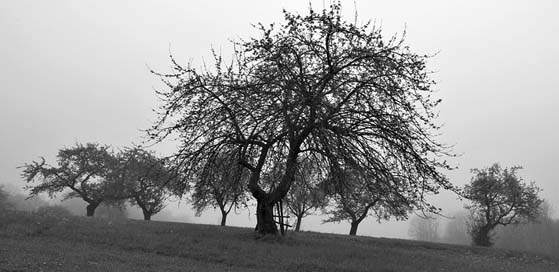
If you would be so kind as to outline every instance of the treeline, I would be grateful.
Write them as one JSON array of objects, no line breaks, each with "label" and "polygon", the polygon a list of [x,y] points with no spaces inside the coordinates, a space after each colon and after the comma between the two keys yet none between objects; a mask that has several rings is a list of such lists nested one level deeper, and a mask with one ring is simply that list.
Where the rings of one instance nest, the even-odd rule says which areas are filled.
[{"label": "treeline", "polygon": [[[78,144],[73,147],[65,148],[58,151],[56,164],[50,165],[43,159],[23,165],[22,175],[29,184],[28,188],[32,197],[46,192],[51,198],[62,192],[62,199],[78,198],[86,202],[86,216],[93,216],[100,205],[122,209],[128,204],[142,209],[144,220],[150,220],[153,215],[159,213],[166,206],[166,200],[173,196],[188,200],[199,215],[209,208],[219,209],[221,213],[221,226],[226,225],[227,216],[231,211],[248,208],[250,174],[239,162],[239,150],[234,148],[220,150],[195,168],[200,169],[185,176],[184,165],[170,158],[162,158],[137,146],[116,151],[108,146],[92,143]],[[286,196],[274,206],[278,215],[290,215],[295,232],[300,230],[303,218],[317,211],[329,217],[324,222],[336,222],[345,221],[350,223],[349,235],[356,235],[360,223],[366,218],[372,216],[377,220],[406,219],[413,210],[409,200],[378,183],[373,187],[367,175],[350,161],[343,165],[333,165],[327,173],[310,157],[303,157],[294,168],[294,181]],[[499,164],[483,169],[474,169],[472,181],[464,187],[462,194],[468,201],[466,207],[469,211],[468,217],[459,215],[446,226],[446,236],[440,236],[438,221],[415,219],[411,221],[410,235],[420,240],[492,246],[498,226],[516,225],[537,220],[542,214],[542,200],[538,197],[539,189],[533,183],[525,184],[517,173],[518,167],[502,169]],[[285,164],[279,156],[264,172],[260,179],[266,191],[274,190],[282,178]],[[282,226],[284,218],[275,217],[274,221]]]},{"label": "treeline", "polygon": [[93,216],[97,208],[102,204],[121,208],[126,203],[139,207],[142,211],[145,220],[150,220],[151,216],[162,210],[168,197],[167,186],[174,179],[179,178],[179,174],[174,169],[167,158],[157,158],[154,153],[138,147],[125,148],[116,152],[108,146],[93,143],[77,144],[73,147],[60,149],[57,155],[56,164],[49,164],[42,158],[22,166],[22,176],[30,185],[26,187],[32,197],[46,192],[51,198],[62,192],[63,200],[75,198],[79,198],[86,202],[86,216]]},{"label": "treeline", "polygon": [[[95,216],[98,207],[115,208],[122,211],[127,204],[142,209],[145,221],[165,208],[166,200],[173,196],[188,200],[199,215],[209,208],[219,208],[222,214],[221,225],[226,225],[227,216],[231,211],[248,207],[249,195],[246,189],[248,185],[248,174],[237,161],[237,151],[229,150],[216,154],[202,166],[200,171],[190,176],[182,175],[180,169],[168,158],[158,158],[154,153],[135,147],[114,151],[110,146],[94,143],[78,144],[74,146],[60,149],[55,164],[49,164],[42,158],[22,166],[22,176],[27,180],[31,199],[36,202],[40,200],[39,195],[46,192],[51,198],[62,194],[62,200],[80,199],[87,203],[85,210],[86,216]],[[292,217],[291,223],[294,230],[299,232],[303,218],[317,211],[330,216],[326,222],[348,221],[351,225],[350,234],[355,236],[359,224],[369,215],[373,215],[379,220],[394,216],[402,220],[411,209],[402,203],[388,202],[387,198],[393,195],[383,195],[367,188],[367,181],[358,170],[347,166],[338,168],[335,176],[327,176],[309,159],[304,159],[297,166],[292,187],[278,208],[284,210],[286,217]],[[275,188],[285,165],[279,159],[262,175],[262,182],[268,190]]]}]

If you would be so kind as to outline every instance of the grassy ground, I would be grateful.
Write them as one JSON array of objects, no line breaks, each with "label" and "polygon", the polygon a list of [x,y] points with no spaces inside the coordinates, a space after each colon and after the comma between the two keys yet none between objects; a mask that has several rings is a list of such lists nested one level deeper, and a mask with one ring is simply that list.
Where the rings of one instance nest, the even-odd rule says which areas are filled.
[{"label": "grassy ground", "polygon": [[9,212],[0,218],[0,271],[559,271],[559,260],[525,253],[482,248],[418,242],[403,240],[311,233],[293,233],[283,238],[266,237],[256,240],[251,229],[177,223],[137,221],[133,220],[112,222],[79,217],[44,216],[19,212]]}]

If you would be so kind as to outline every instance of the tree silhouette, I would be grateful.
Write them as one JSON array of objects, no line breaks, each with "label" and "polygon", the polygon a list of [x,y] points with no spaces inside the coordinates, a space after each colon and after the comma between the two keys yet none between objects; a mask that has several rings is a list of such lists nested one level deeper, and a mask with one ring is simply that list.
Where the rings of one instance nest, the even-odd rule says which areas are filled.
[{"label": "tree silhouette", "polygon": [[[441,101],[431,97],[431,84],[425,62],[428,57],[415,54],[396,37],[385,39],[380,29],[370,24],[358,25],[342,20],[340,3],[334,3],[329,9],[317,12],[312,9],[305,16],[284,12],[284,21],[281,25],[258,26],[260,37],[236,43],[234,61],[226,62],[214,52],[215,66],[197,69],[189,65],[183,67],[171,57],[174,71],[170,74],[158,74],[169,87],[168,91],[158,92],[162,100],[158,119],[149,133],[155,140],[178,136],[182,143],[176,155],[187,175],[192,175],[199,171],[214,154],[225,146],[235,145],[239,148],[238,162],[250,171],[247,189],[257,201],[257,231],[261,234],[278,234],[273,215],[273,206],[286,196],[294,182],[298,160],[303,152],[313,156],[326,168],[333,156],[352,157],[358,166],[378,178],[373,179],[392,187],[414,203],[416,208],[432,209],[423,196],[427,193],[435,193],[442,187],[448,189],[453,188],[440,169],[450,169],[445,160],[448,148],[435,141],[434,133],[439,127],[432,122],[437,115],[434,109]],[[281,158],[284,165],[282,174],[273,190],[265,190],[259,178],[274,162],[274,158]],[[404,189],[398,190],[401,184],[405,184]]]},{"label": "tree silhouette", "polygon": [[308,159],[303,158],[298,165],[294,181],[286,197],[286,205],[290,213],[294,215],[296,219],[295,227],[294,231],[300,231],[301,224],[303,218],[312,213],[313,210],[324,208],[327,204],[327,200],[324,191],[319,188],[322,174],[320,170]]},{"label": "tree silhouette", "polygon": [[32,197],[44,192],[48,193],[50,197],[67,189],[72,190],[64,196],[64,199],[79,197],[88,203],[86,208],[87,212],[87,216],[93,216],[96,208],[104,201],[114,201],[115,197],[114,193],[116,184],[109,179],[112,167],[116,164],[116,157],[108,150],[109,146],[104,146],[94,143],[88,143],[84,145],[78,143],[75,147],[60,149],[57,155],[57,166],[52,166],[46,163],[43,157],[40,162],[34,161],[23,166],[23,176],[28,183],[39,182],[39,184],[27,187],[30,191]]},{"label": "tree silhouette", "polygon": [[242,205],[246,205],[247,199],[247,194],[245,188],[247,183],[248,175],[247,171],[238,163],[238,150],[227,149],[216,154],[207,161],[200,174],[196,176],[194,181],[192,198],[193,206],[196,210],[196,215],[200,215],[207,207],[219,207],[222,216],[221,221],[221,226],[225,226],[228,215],[233,207],[237,208]]},{"label": "tree silhouette", "polygon": [[473,244],[481,246],[490,246],[493,244],[492,237],[492,231],[499,225],[514,225],[529,221],[535,220],[538,216],[540,212],[540,205],[543,200],[539,198],[538,194],[540,190],[533,182],[529,184],[525,184],[517,174],[521,167],[515,167],[502,169],[500,165],[496,163],[490,167],[483,169],[471,169],[474,176],[471,182],[464,187],[464,196],[471,201],[471,205],[465,207],[470,210],[469,230]]},{"label": "tree silhouette", "polygon": [[370,176],[356,165],[352,163],[341,165],[336,163],[333,167],[332,175],[323,186],[325,186],[333,204],[332,208],[325,211],[331,216],[324,222],[330,222],[349,221],[351,225],[349,235],[356,235],[359,224],[370,214],[374,215],[379,222],[382,219],[387,220],[393,216],[397,219],[405,219],[411,210],[414,203],[399,193],[395,191],[385,182],[378,180],[379,176]]},{"label": "tree silhouette", "polygon": [[139,147],[127,148],[119,154],[119,168],[116,179],[122,182],[121,194],[120,198],[125,199],[129,199],[132,205],[138,206],[142,211],[144,216],[144,220],[150,220],[153,215],[161,211],[165,206],[165,202],[169,197],[166,186],[168,184],[175,184],[180,177],[175,168],[171,166],[168,160],[156,157],[155,153],[143,149]]}]

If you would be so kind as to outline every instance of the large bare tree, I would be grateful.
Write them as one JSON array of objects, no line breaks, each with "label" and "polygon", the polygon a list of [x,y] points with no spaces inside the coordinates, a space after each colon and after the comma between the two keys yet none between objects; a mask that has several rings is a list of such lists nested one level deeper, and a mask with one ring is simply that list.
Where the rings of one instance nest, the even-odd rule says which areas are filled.
[{"label": "large bare tree", "polygon": [[[359,25],[343,20],[340,5],[335,3],[328,9],[318,12],[312,9],[305,15],[284,12],[284,21],[270,26],[259,25],[260,36],[236,43],[233,61],[227,62],[215,54],[215,66],[196,68],[191,65],[182,66],[171,57],[174,70],[171,74],[159,74],[170,89],[159,93],[163,102],[159,110],[159,118],[149,133],[156,140],[177,136],[182,141],[177,156],[187,174],[198,172],[212,156],[225,145],[236,145],[239,149],[238,162],[250,171],[248,189],[257,202],[257,231],[262,234],[277,234],[273,216],[273,206],[287,195],[294,180],[299,157],[304,153],[315,156],[321,167],[327,167],[332,156],[352,157],[357,165],[378,177],[374,179],[398,190],[420,208],[433,208],[424,200],[425,193],[435,193],[442,187],[450,189],[451,185],[440,170],[450,168],[444,159],[448,149],[436,141],[434,134],[439,127],[433,122],[437,115],[435,108],[441,101],[432,97],[432,81],[426,68],[427,56],[412,53],[400,38],[384,38],[380,28],[369,24]],[[274,158],[281,158],[284,164],[282,176],[271,190],[265,189],[259,179],[274,162]]]}]

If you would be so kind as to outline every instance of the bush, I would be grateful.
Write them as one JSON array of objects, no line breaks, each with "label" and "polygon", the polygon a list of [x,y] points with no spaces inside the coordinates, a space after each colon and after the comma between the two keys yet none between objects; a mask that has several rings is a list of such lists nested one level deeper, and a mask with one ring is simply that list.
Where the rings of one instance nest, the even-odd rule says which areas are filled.
[{"label": "bush", "polygon": [[12,204],[9,201],[9,199],[10,195],[4,190],[3,186],[0,185],[0,210],[5,210],[10,209],[12,208]]},{"label": "bush", "polygon": [[117,206],[104,203],[103,203],[96,209],[94,218],[101,219],[112,221],[122,221],[128,219],[126,207],[124,205],[122,206]]},{"label": "bush", "polygon": [[64,207],[59,205],[56,205],[52,206],[43,206],[38,208],[36,212],[38,214],[42,216],[53,217],[71,217],[72,215],[70,211]]}]

